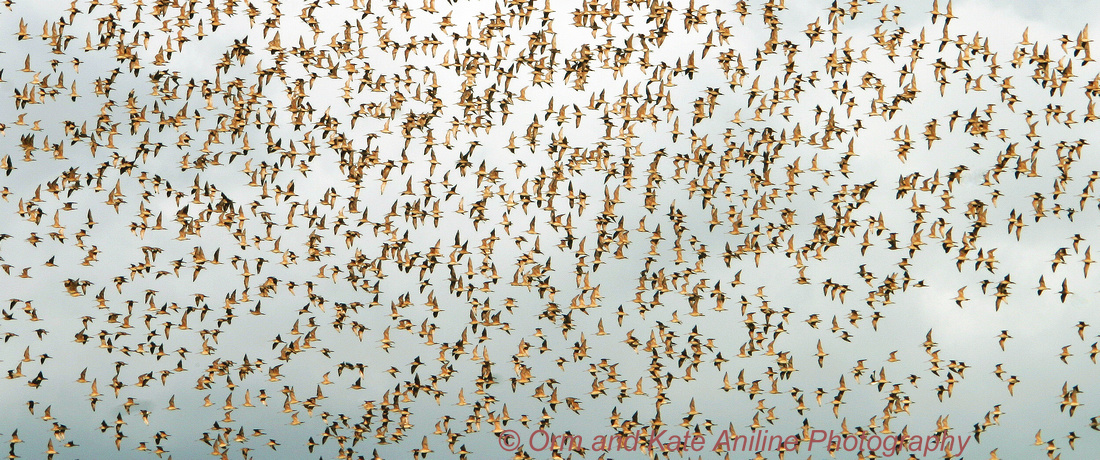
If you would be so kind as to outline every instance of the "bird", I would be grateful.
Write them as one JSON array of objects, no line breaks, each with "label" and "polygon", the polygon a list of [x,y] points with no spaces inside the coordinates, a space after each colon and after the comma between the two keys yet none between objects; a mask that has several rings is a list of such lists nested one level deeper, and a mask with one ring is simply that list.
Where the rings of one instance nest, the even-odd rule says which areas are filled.
[{"label": "bird", "polygon": [[1002,351],[1004,351],[1004,345],[1007,340],[1013,337],[1009,335],[1007,330],[1002,330],[998,336],[998,343]]}]

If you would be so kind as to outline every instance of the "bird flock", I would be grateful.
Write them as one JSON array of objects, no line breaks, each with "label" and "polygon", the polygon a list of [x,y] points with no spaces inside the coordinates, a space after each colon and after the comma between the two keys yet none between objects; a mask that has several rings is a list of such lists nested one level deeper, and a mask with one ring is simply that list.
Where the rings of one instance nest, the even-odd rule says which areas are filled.
[{"label": "bird flock", "polygon": [[[763,430],[798,438],[794,449],[698,452],[649,444],[643,455],[658,458],[926,458],[903,441],[915,436],[973,438],[966,451],[936,450],[932,458],[1090,458],[1100,447],[1097,309],[1091,245],[1100,241],[1096,99],[1100,97],[1100,65],[1092,62],[1087,24],[1066,30],[982,20],[984,2],[897,1],[505,0],[128,0],[4,1],[0,13],[4,44],[0,58],[0,287],[0,371],[9,458],[635,458],[643,453],[606,452],[587,444],[503,447],[502,434],[628,433],[665,428],[707,437],[750,436]],[[904,440],[890,451],[808,444],[815,429],[852,437],[880,434]]]}]

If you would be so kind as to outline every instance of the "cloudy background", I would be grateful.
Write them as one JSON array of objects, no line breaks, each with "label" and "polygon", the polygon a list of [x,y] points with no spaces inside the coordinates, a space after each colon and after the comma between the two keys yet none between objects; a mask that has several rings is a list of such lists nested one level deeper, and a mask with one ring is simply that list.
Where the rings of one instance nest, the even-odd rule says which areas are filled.
[{"label": "cloudy background", "polygon": [[[399,5],[374,2],[370,15],[348,2],[215,3],[219,28],[206,4],[122,5],[58,2],[16,1],[0,13],[4,34],[2,95],[35,94],[36,104],[3,103],[1,141],[14,169],[3,178],[3,286],[7,296],[0,361],[12,378],[3,380],[4,434],[18,430],[17,455],[41,458],[51,439],[60,458],[148,457],[159,445],[176,459],[218,455],[264,458],[408,457],[426,435],[434,456],[452,457],[447,431],[475,458],[501,458],[492,419],[526,437],[548,413],[551,433],[609,433],[612,414],[649,424],[658,416],[646,342],[656,334],[662,382],[672,377],[658,414],[665,425],[678,426],[696,402],[689,429],[750,433],[754,414],[771,434],[798,434],[805,424],[824,430],[882,425],[886,396],[895,383],[912,404],[889,421],[890,431],[927,435],[946,419],[952,435],[969,436],[997,406],[1003,415],[962,453],[966,458],[1035,458],[1051,439],[1061,458],[1088,458],[1096,449],[1093,346],[1098,314],[1090,300],[1100,290],[1082,268],[1098,223],[1096,196],[1080,197],[1098,166],[1086,87],[1098,74],[1071,47],[1099,7],[1071,2],[955,2],[948,37],[963,36],[969,67],[954,73],[961,49],[952,41],[938,52],[945,19],[932,23],[930,2],[895,4],[845,4],[834,45],[828,2],[786,2],[777,39],[798,46],[788,80],[784,48],[754,62],[769,37],[763,3],[746,3],[744,21],[734,5],[707,5],[706,22],[685,30],[686,2],[675,2],[664,42],[646,42],[650,67],[642,69],[643,37],[656,30],[649,5],[621,3],[618,15],[595,30],[573,26],[578,3],[494,4],[490,1],[408,6],[408,28]],[[1024,29],[1055,67],[1073,65],[1064,95],[1036,84],[1030,46],[1019,45]],[[869,114],[878,90],[858,87],[869,72],[881,80],[886,101],[913,81],[898,71],[913,71],[919,93],[890,118]],[[735,162],[739,145],[751,152],[765,127],[789,140],[767,167],[772,184],[755,187],[750,177],[765,175],[764,158]],[[988,223],[959,269],[955,258],[974,220],[964,213],[975,199],[984,203]],[[819,215],[830,226],[849,211],[853,227],[824,252],[811,245]],[[751,340],[740,300],[761,331],[765,308],[792,313],[771,315],[763,347],[740,359],[737,352]],[[623,101],[634,116],[647,94],[667,93],[649,120],[624,124],[622,113],[606,112]],[[753,120],[761,100],[816,72],[817,81]],[[1016,176],[1016,157],[990,186],[982,182],[1013,143],[1035,177]],[[240,136],[223,132],[203,150],[211,130],[234,115],[255,94]],[[621,227],[597,264],[598,216],[618,193],[607,235]],[[375,155],[358,184],[350,182],[341,149]],[[1060,143],[1089,142],[1074,158],[1058,198]],[[918,173],[918,184],[938,173],[942,186],[897,197],[900,177]],[[403,137],[402,123],[434,111],[427,92],[434,82],[441,107],[425,127]],[[769,370],[781,369],[768,346],[792,359],[795,371],[770,393]],[[565,70],[586,46],[594,58],[583,87]],[[856,59],[847,73],[828,74],[824,63],[847,44]],[[476,107],[463,106],[463,88],[492,101],[475,131]],[[1076,415],[1060,410],[1063,384],[1082,390]],[[660,152],[654,207],[644,208],[648,170]],[[940,218],[958,246],[946,252],[928,230]],[[757,228],[759,251],[723,262],[723,252],[743,246]],[[962,129],[973,111],[993,129],[987,137],[973,136]],[[538,175],[553,176],[559,166],[553,210],[546,208],[547,179],[536,199]],[[203,97],[203,84],[229,89],[237,79],[242,98]],[[284,362],[279,352],[314,329],[316,340]],[[568,334],[562,332],[571,304],[594,302],[578,270],[600,291],[594,307],[571,310]],[[909,127],[912,147],[904,161],[896,153],[895,129]],[[741,372],[765,393],[721,390]],[[829,111],[848,133],[821,146]],[[693,124],[693,103],[715,93],[713,113]],[[950,360],[969,366],[940,401]],[[746,67],[736,86],[718,60],[723,54]],[[902,34],[893,61],[872,36]],[[379,269],[348,281],[349,263],[360,257]],[[219,227],[219,200],[248,219]],[[688,381],[692,330],[706,346]],[[629,43],[635,50],[619,72],[604,63]],[[676,161],[696,157],[692,132],[714,151],[700,163]],[[441,217],[413,223],[404,210],[417,204]],[[1072,127],[1045,118],[1054,105],[1074,114]],[[976,35],[996,56],[996,80],[989,77],[994,58],[970,51]],[[454,65],[480,53],[490,66],[467,72]],[[203,221],[200,233],[181,235],[177,216]],[[935,373],[923,343],[930,330],[942,369]],[[677,262],[674,214],[682,213],[683,262]],[[79,178],[80,189],[48,191],[66,173]],[[478,41],[498,8],[507,27]],[[950,171],[967,168],[951,189],[951,209],[942,209]],[[531,63],[554,65],[552,81],[537,82]],[[937,58],[949,65],[943,96],[933,74]],[[830,405],[842,376],[848,389],[836,418]],[[864,202],[835,196],[874,182]],[[69,296],[65,280],[89,281],[86,296]],[[703,281],[698,316],[690,316],[689,292]],[[141,232],[141,208],[167,229]],[[1011,108],[1002,100],[1001,85],[1010,76],[1017,102]],[[1010,296],[995,310],[996,284],[1008,277]],[[269,152],[269,139],[299,154],[291,161]],[[824,40],[811,45],[804,30],[820,19]],[[179,126],[161,125],[157,111],[188,116]],[[996,250],[993,270],[975,266],[977,254]],[[826,281],[851,288],[843,299],[823,293]],[[406,53],[405,44],[434,37],[440,45]],[[453,257],[457,282],[474,290],[455,293],[446,262]],[[222,263],[205,262],[195,278],[195,247]],[[296,130],[291,104],[313,108]],[[914,67],[909,47],[923,32],[926,42]],[[889,298],[874,294],[889,276],[899,284]],[[940,139],[929,148],[923,132],[934,118]],[[1021,237],[1006,231],[1009,216],[1023,216]],[[654,300],[654,277],[665,276],[670,290]],[[917,230],[926,245],[911,255],[906,247]],[[1042,193],[1046,216],[1036,220],[1032,199]],[[224,57],[246,37],[250,55]],[[569,189],[587,195],[585,207],[568,203]],[[511,386],[521,367],[530,368],[532,381]],[[465,355],[440,350],[466,337]],[[572,248],[555,219],[572,222]],[[433,246],[440,262],[419,277]],[[511,283],[516,273],[535,276],[531,287]],[[673,72],[694,53],[695,73]],[[123,197],[117,211],[107,202],[116,185]],[[707,202],[697,188],[722,181]],[[540,385],[563,403],[532,397]],[[145,247],[161,249],[145,273]],[[19,213],[31,206],[43,212],[38,223]],[[353,43],[342,56],[330,45],[345,38]],[[787,169],[802,169],[788,196]],[[131,130],[131,115],[144,111],[147,122]],[[416,253],[420,256],[407,273],[398,261]],[[726,299],[722,312],[711,294],[717,284]],[[869,220],[882,215],[886,229],[877,235]],[[980,79],[983,92],[965,88],[967,76]],[[532,143],[525,138],[535,117],[541,126]],[[1065,264],[1051,268],[1058,248],[1066,248]],[[927,208],[916,228],[913,199]],[[661,330],[676,333],[667,356]],[[93,410],[89,398],[93,379],[101,395]],[[726,213],[739,214],[744,226],[735,231]],[[594,382],[606,386],[606,396],[590,397]],[[850,93],[841,100],[831,89],[847,83]],[[996,336],[1004,329],[1011,335],[1002,352]],[[269,278],[278,288],[264,297],[260,288]],[[379,103],[378,117],[354,115]],[[753,218],[754,203],[777,192]],[[496,382],[478,387],[487,366]],[[1018,67],[1011,65],[1016,48],[1027,51]],[[194,168],[203,155],[222,164]],[[570,411],[565,398],[578,398],[582,411]],[[573,357],[583,335],[588,356]],[[870,384],[883,368],[889,385]],[[285,54],[268,48],[277,33]],[[628,333],[643,343],[636,351],[626,343]],[[784,211],[794,220],[779,237]],[[118,55],[120,42],[140,63]],[[764,95],[748,100],[755,79]],[[293,182],[296,196],[275,198]],[[857,380],[852,371],[862,359],[866,372]],[[238,300],[227,322],[226,297]],[[794,391],[810,409],[799,415]],[[295,46],[326,57],[305,59]],[[257,372],[239,374],[246,357]],[[817,342],[829,355],[817,366]],[[546,47],[530,41],[545,29]],[[406,100],[391,113],[396,90]],[[109,95],[95,91],[113,77]],[[374,70],[360,93],[365,66]],[[1037,296],[1040,276],[1051,290]],[[795,457],[829,455],[819,448]],[[69,122],[89,135],[74,138]],[[840,166],[850,141],[855,154]],[[1059,301],[1063,279],[1072,293]],[[506,122],[500,104],[511,96]],[[212,441],[232,429],[224,446]],[[903,249],[888,249],[892,233]],[[310,259],[310,238],[321,253]],[[1010,396],[1007,378],[1020,379]],[[806,140],[791,142],[796,126]],[[81,264],[95,246],[97,259]]]}]

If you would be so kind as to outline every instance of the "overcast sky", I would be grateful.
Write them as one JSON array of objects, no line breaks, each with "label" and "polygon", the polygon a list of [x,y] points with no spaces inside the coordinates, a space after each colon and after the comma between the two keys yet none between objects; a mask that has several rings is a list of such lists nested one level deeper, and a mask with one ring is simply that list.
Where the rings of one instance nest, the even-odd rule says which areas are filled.
[{"label": "overcast sky", "polygon": [[[1036,458],[1052,444],[1062,458],[1088,458],[1100,445],[1089,419],[1095,416],[1096,276],[1084,268],[1098,223],[1096,137],[1089,115],[1099,76],[1079,45],[1100,4],[955,1],[944,47],[947,3],[916,2],[836,4],[844,11],[831,23],[830,2],[790,0],[782,10],[756,2],[705,5],[705,22],[690,26],[684,16],[703,17],[703,2],[674,2],[662,41],[659,8],[629,2],[417,3],[306,2],[107,3],[18,0],[0,10],[3,102],[0,218],[4,340],[0,346],[3,434],[19,431],[15,454],[38,459],[51,441],[58,458],[123,458],[216,456],[264,458],[406,457],[427,438],[433,456],[450,458],[463,445],[472,458],[504,458],[492,420],[528,439],[547,415],[549,433],[611,434],[612,416],[678,427],[696,406],[686,428],[706,433],[708,448],[724,428],[750,435],[754,416],[774,435],[883,425],[890,388],[912,403],[888,419],[891,432],[927,436],[941,427],[962,438],[1000,414],[962,453],[966,458]],[[722,390],[743,371],[745,382],[759,381],[763,394]],[[849,52],[851,68],[831,75],[826,63]],[[578,7],[611,13],[574,25]],[[778,18],[776,53],[763,53],[772,35],[765,21]],[[1050,84],[1033,77],[1046,49]],[[847,389],[837,416],[831,408],[842,378]],[[1077,413],[1060,404],[1076,386]],[[820,445],[793,458],[829,456]],[[980,212],[988,225],[967,242]],[[893,55],[875,37],[897,37]],[[645,346],[654,336],[658,370]],[[998,307],[998,283],[1010,292]],[[911,149],[897,153],[907,131]]]}]

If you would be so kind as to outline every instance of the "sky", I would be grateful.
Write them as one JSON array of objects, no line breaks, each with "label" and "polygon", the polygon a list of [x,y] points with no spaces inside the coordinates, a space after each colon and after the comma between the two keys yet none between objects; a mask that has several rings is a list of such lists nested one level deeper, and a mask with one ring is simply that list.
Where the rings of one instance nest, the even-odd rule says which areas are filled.
[{"label": "sky", "polygon": [[[487,458],[825,458],[828,448],[803,442],[796,451],[713,452],[724,435],[799,435],[806,431],[957,436],[960,450],[900,452],[913,458],[1087,458],[1100,447],[1095,425],[1096,276],[1088,270],[1098,216],[1093,99],[1099,94],[1097,64],[1087,60],[1087,27],[1100,5],[1075,2],[860,2],[739,2],[442,2],[67,2],[15,0],[0,8],[3,45],[0,182],[0,284],[10,300],[0,305],[3,422],[13,456],[67,458],[398,458],[412,456]],[[598,452],[596,437],[629,429],[623,422],[704,436],[707,449],[691,452]],[[538,431],[582,436],[586,450],[538,449]],[[840,448],[837,459],[872,455]]]}]

